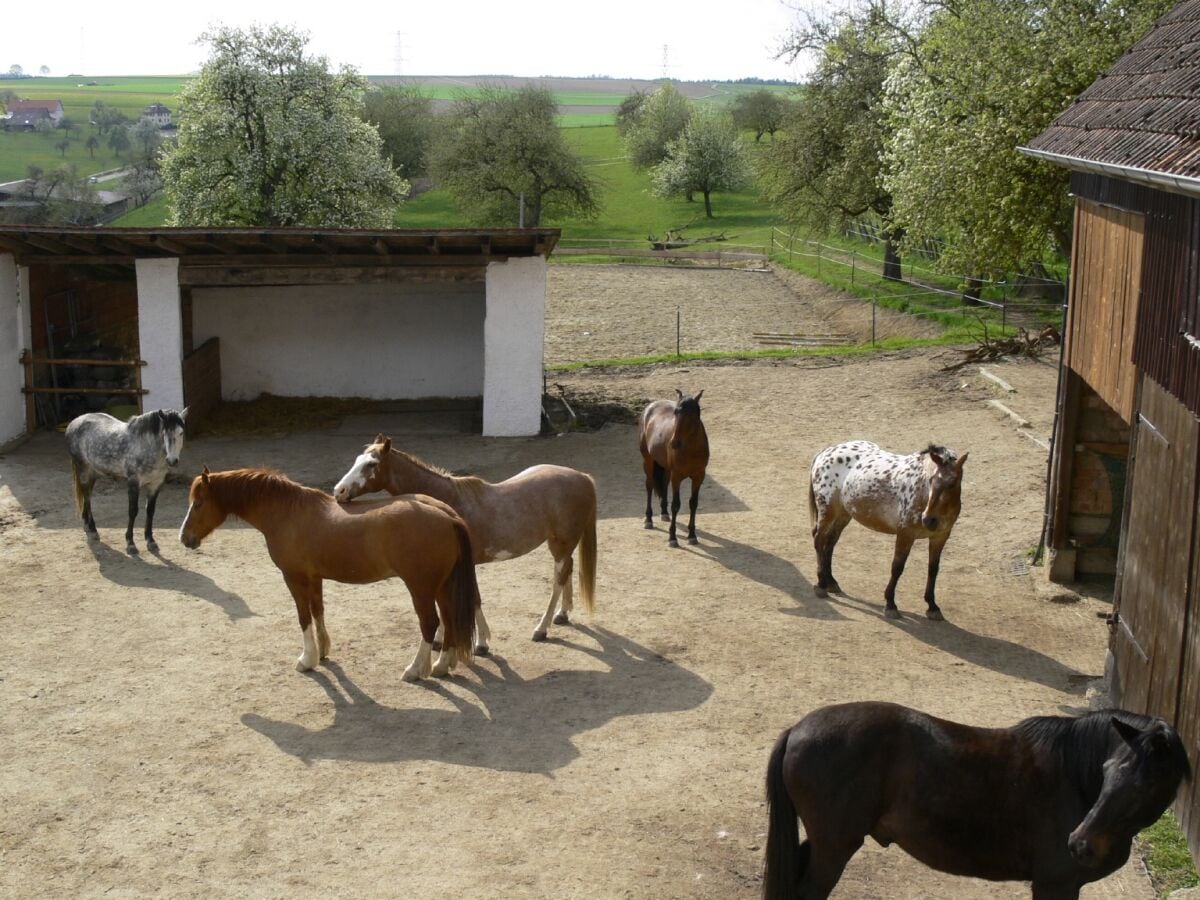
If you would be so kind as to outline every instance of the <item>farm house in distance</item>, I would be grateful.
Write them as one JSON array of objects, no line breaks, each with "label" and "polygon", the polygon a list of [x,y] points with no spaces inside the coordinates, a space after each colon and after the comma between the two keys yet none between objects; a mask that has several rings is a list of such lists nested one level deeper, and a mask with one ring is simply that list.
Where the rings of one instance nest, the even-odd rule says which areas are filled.
[{"label": "farm house in distance", "polygon": [[[0,227],[0,446],[65,417],[59,398],[101,402],[115,392],[145,409],[190,407],[189,424],[224,399],[252,399],[263,393],[294,397],[358,397],[381,400],[468,399],[480,404],[484,435],[530,435],[540,431],[546,261],[559,237],[557,229],[390,231],[234,228],[214,229],[36,228]],[[103,383],[85,388],[97,368],[105,371]]]},{"label": "farm house in distance", "polygon": [[[1110,646],[1114,696],[1121,707],[1163,717],[1176,725],[1200,772],[1200,349],[1200,103],[1200,0],[1186,0],[1164,17],[1022,152],[1071,169],[1071,189],[1076,201],[1071,290],[1048,503],[1051,579],[1066,580],[1107,570],[1116,575]],[[1183,787],[1176,805],[1194,857],[1200,858],[1200,777]]]}]

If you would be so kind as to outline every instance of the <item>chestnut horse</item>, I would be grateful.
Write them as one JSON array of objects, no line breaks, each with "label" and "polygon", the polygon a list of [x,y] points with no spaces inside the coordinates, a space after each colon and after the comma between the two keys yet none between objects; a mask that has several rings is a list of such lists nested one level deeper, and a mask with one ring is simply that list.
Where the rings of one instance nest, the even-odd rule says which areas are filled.
[{"label": "chestnut horse", "polygon": [[874,531],[896,535],[890,580],[885,591],[885,616],[897,619],[900,614],[895,602],[895,589],[915,540],[929,540],[928,572],[924,598],[927,605],[927,617],[935,621],[944,619],[935,599],[935,587],[942,551],[960,512],[962,467],[968,456],[932,444],[920,452],[907,455],[892,454],[869,442],[859,440],[828,447],[816,455],[811,468],[809,494],[810,517],[817,560],[817,583],[813,591],[820,598],[842,590],[832,575],[832,555],[841,533],[852,518]]},{"label": "chestnut horse", "polygon": [[703,390],[690,398],[677,389],[678,401],[660,400],[651,402],[644,410],[640,418],[639,441],[646,481],[647,501],[645,523],[647,529],[653,529],[652,495],[658,493],[663,521],[668,520],[666,495],[668,481],[671,489],[671,511],[668,543],[670,547],[678,547],[676,532],[677,515],[680,507],[680,486],[684,479],[691,479],[690,510],[687,540],[689,544],[697,544],[695,518],[700,488],[703,482],[709,458],[709,447],[706,431],[701,419],[700,400]]},{"label": "chestnut horse", "polygon": [[[181,543],[193,550],[231,514],[246,521],[264,534],[270,556],[281,572],[295,602],[303,637],[303,651],[295,665],[300,672],[311,669],[330,652],[330,639],[324,624],[323,579],[365,585],[398,575],[407,584],[419,621],[422,638],[416,657],[403,673],[403,679],[410,682],[430,675],[445,676],[458,660],[469,661],[480,603],[468,528],[447,505],[426,496],[411,496],[344,507],[323,491],[301,485],[280,474],[266,469],[242,469],[213,473],[206,468],[192,482],[187,513],[180,530]],[[445,644],[435,665],[430,666],[431,648],[440,615],[446,631]]]},{"label": "chestnut horse", "polygon": [[[1008,728],[976,728],[889,703],[857,702],[819,708],[782,733],[769,758],[766,781],[768,812],[763,894],[769,900],[828,897],[848,862],[869,835],[885,848],[894,842],[925,865],[949,873],[995,881],[1030,880],[1034,900],[1076,900],[1082,885],[1104,878],[1126,862],[1134,835],[1162,815],[1191,769],[1180,735],[1165,721],[1118,710],[1095,712],[1079,717],[1033,717]],[[800,844],[797,817],[803,822],[806,840]]]},{"label": "chestnut horse", "polygon": [[[554,584],[548,608],[533,632],[533,641],[545,641],[550,623],[567,624],[573,606],[572,579],[574,550],[579,549],[579,586],[584,608],[593,611],[595,590],[597,497],[594,480],[583,472],[556,465],[535,465],[500,483],[490,483],[474,476],[458,477],[393,447],[390,439],[380,434],[360,455],[334,488],[334,498],[343,503],[365,493],[383,490],[392,494],[423,493],[447,503],[465,520],[471,532],[475,563],[479,564],[519,557],[546,543],[554,559]],[[487,652],[485,642],[478,652]]]}]

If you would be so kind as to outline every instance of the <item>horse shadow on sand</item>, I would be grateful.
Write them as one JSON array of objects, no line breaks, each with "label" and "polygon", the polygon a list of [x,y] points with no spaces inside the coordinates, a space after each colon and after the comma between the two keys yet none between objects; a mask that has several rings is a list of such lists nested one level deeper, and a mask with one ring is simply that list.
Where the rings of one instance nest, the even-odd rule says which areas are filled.
[{"label": "horse shadow on sand", "polygon": [[789,560],[755,546],[747,544],[698,528],[699,545],[691,546],[681,543],[680,548],[692,553],[712,559],[731,572],[775,590],[789,597],[801,605],[782,609],[788,614],[807,618],[835,620],[848,618],[825,598],[818,598],[814,595],[811,583],[796,565]]},{"label": "horse shadow on sand", "polygon": [[321,759],[384,763],[431,760],[500,771],[540,773],[549,776],[579,757],[574,736],[599,727],[620,716],[675,712],[696,708],[714,692],[711,683],[645,647],[602,628],[577,626],[577,631],[597,641],[599,648],[566,639],[558,641],[605,663],[607,670],[557,670],[527,680],[512,669],[501,655],[477,658],[472,668],[480,682],[453,676],[448,682],[473,694],[476,705],[433,678],[412,689],[432,691],[453,705],[454,709],[396,708],[381,705],[361,690],[337,663],[328,661],[308,675],[324,688],[334,705],[334,722],[319,731],[247,712],[240,721],[271,740],[282,751],[306,762]]},{"label": "horse shadow on sand", "polygon": [[[87,540],[88,547],[97,562],[100,574],[109,581],[119,586],[146,589],[178,591],[212,603],[223,611],[230,620],[235,620],[256,617],[243,598],[222,588],[208,576],[182,567],[163,556],[160,552],[143,549],[138,557],[132,557],[97,540]],[[148,555],[156,558],[157,564],[143,558]]]},{"label": "horse shadow on sand", "polygon": [[[835,604],[876,615],[893,628],[932,648],[958,658],[972,665],[1029,681],[1057,690],[1076,693],[1095,676],[1080,672],[1041,652],[1011,641],[973,633],[956,625],[951,621],[933,621],[926,618],[922,599],[915,600],[921,607],[919,611],[902,610],[900,619],[890,619],[883,615],[883,599],[874,602],[844,593],[831,594],[829,598]],[[948,615],[954,615],[952,607]]]}]

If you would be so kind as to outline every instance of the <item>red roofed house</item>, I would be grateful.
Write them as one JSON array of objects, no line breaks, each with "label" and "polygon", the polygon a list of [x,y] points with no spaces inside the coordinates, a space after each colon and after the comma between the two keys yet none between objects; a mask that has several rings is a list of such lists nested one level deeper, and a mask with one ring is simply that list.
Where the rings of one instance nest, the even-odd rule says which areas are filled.
[{"label": "red roofed house", "polygon": [[15,100],[7,102],[7,109],[8,117],[14,119],[20,118],[27,113],[35,113],[40,110],[48,114],[52,123],[56,125],[64,117],[64,110],[60,100]]}]

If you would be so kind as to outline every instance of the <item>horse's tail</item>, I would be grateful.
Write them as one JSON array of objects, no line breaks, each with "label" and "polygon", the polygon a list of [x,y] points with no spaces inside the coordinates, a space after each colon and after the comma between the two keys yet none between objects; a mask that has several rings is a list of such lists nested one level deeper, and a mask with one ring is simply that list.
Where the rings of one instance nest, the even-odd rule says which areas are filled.
[{"label": "horse's tail", "polygon": [[74,495],[77,513],[82,514],[86,500],[84,489],[80,478],[78,465],[77,461],[73,458],[71,463],[73,480]]},{"label": "horse's tail", "polygon": [[594,483],[589,478],[591,491],[591,505],[579,545],[579,560],[580,564],[579,579],[581,598],[585,609],[590,613],[594,611],[595,580],[597,559],[597,503]]},{"label": "horse's tail", "polygon": [[666,469],[658,463],[654,461],[652,474],[653,484],[653,489],[656,496],[660,498],[665,498],[667,494],[667,476]]},{"label": "horse's tail", "polygon": [[768,763],[766,781],[766,797],[768,805],[768,826],[763,876],[763,900],[790,900],[798,896],[800,879],[807,866],[810,847],[807,842],[800,844],[796,810],[786,787],[783,771],[784,759],[791,728],[782,733],[775,744]]},{"label": "horse's tail", "polygon": [[475,636],[475,612],[481,601],[475,570],[470,533],[464,521],[455,515],[453,521],[459,545],[459,555],[453,567],[448,584],[449,609],[444,622],[444,646],[458,651],[459,659],[464,662],[471,660]]},{"label": "horse's tail", "polygon": [[808,495],[811,530],[815,538],[818,524],[818,517],[814,486],[810,476]]}]

